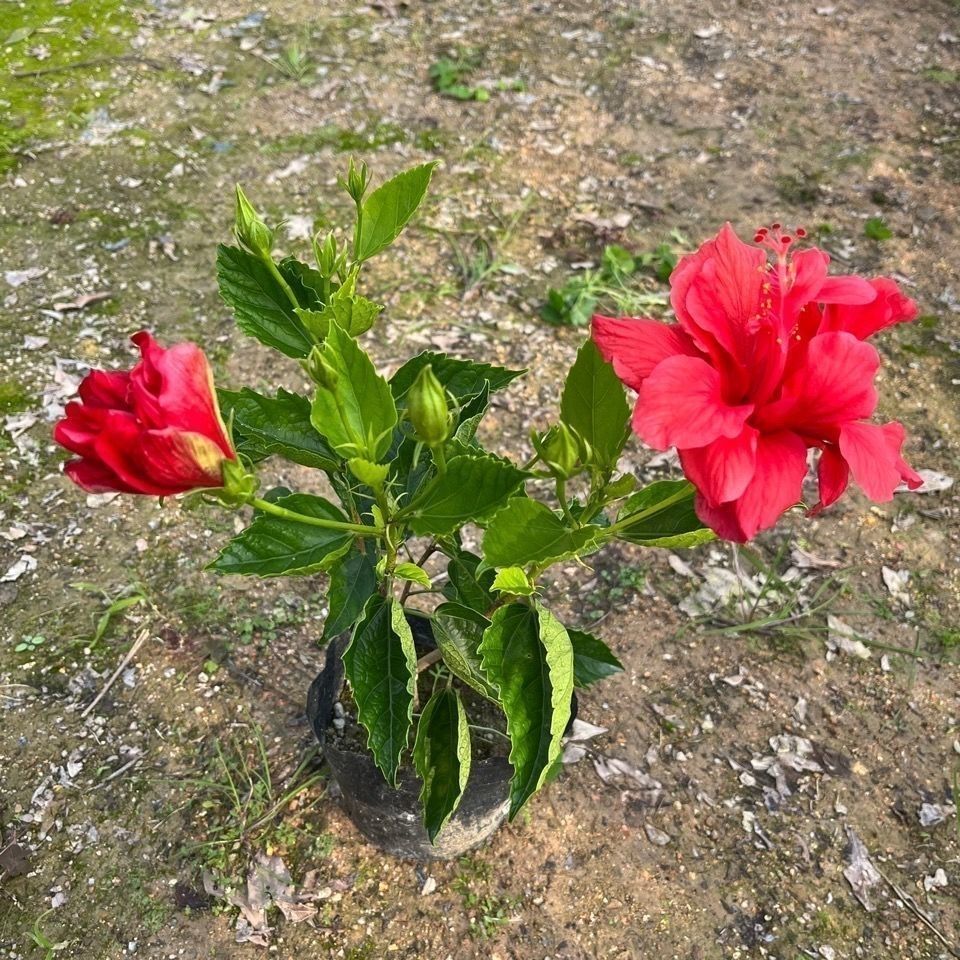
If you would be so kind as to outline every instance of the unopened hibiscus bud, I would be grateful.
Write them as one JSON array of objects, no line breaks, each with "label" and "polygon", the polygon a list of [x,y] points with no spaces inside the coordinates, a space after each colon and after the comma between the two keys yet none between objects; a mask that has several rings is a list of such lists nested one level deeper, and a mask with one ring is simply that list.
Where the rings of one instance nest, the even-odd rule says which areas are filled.
[{"label": "unopened hibiscus bud", "polygon": [[210,368],[202,351],[193,343],[181,343],[165,350],[144,330],[131,338],[141,352],[141,360],[128,372],[93,371],[80,383],[79,402],[70,403],[54,431],[54,440],[78,457],[67,462],[64,471],[69,478],[89,492],[114,491],[166,497],[203,488],[222,488],[225,471],[235,464],[236,455],[219,411]]},{"label": "unopened hibiscus bud", "polygon": [[431,366],[427,365],[421,371],[408,394],[408,411],[417,439],[431,447],[443,443],[449,435],[450,427],[450,418],[445,390],[433,372]]},{"label": "unopened hibiscus bud", "polygon": [[239,242],[252,253],[264,258],[271,256],[273,247],[274,235],[259,216],[245,195],[241,187],[237,184],[236,191],[236,206],[235,231]]},{"label": "unopened hibiscus bud", "polygon": [[336,241],[331,231],[321,243],[318,234],[313,241],[315,257],[320,273],[326,278],[330,278],[335,274],[337,266],[337,250]]},{"label": "unopened hibiscus bud", "polygon": [[366,191],[369,177],[367,165],[362,161],[358,169],[351,157],[346,179],[340,178],[340,184],[356,203],[360,203]]},{"label": "unopened hibiscus bud", "polygon": [[575,473],[580,457],[580,446],[574,432],[561,420],[541,437],[535,439],[535,445],[540,457],[553,475],[561,479],[567,479]]},{"label": "unopened hibiscus bud", "polygon": [[324,357],[320,347],[315,346],[308,357],[302,363],[303,368],[315,383],[328,390],[334,390],[339,379],[339,374]]}]

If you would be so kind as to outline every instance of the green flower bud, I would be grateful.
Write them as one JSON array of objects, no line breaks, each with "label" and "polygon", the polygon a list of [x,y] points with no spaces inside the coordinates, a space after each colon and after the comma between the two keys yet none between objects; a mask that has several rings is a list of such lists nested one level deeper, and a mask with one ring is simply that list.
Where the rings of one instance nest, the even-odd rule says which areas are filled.
[{"label": "green flower bud", "polygon": [[322,347],[314,346],[309,355],[302,363],[303,368],[313,381],[320,386],[330,391],[334,390],[339,379],[339,374],[323,356]]},{"label": "green flower bud", "polygon": [[217,494],[223,502],[234,505],[239,505],[251,502],[260,484],[255,475],[249,473],[238,460],[224,459],[222,466],[222,475],[223,487]]},{"label": "green flower bud", "polygon": [[313,242],[315,257],[320,273],[326,278],[332,277],[336,271],[337,261],[337,250],[334,236],[331,231],[321,243],[318,233]]},{"label": "green flower bud", "polygon": [[368,168],[365,162],[361,162],[359,168],[355,164],[351,156],[346,179],[338,178],[340,184],[357,204],[360,203],[366,191],[369,178]]},{"label": "green flower bud", "polygon": [[273,249],[274,234],[265,224],[247,198],[239,184],[236,188],[236,206],[235,229],[237,238],[241,245],[251,252],[261,257],[270,257]]},{"label": "green flower bud", "polygon": [[577,465],[580,459],[580,445],[574,433],[564,422],[560,421],[535,442],[538,453],[553,475],[562,479],[566,479],[575,474]]},{"label": "green flower bud", "polygon": [[417,439],[431,448],[443,443],[449,435],[451,422],[445,390],[428,363],[420,372],[408,394],[408,411]]}]

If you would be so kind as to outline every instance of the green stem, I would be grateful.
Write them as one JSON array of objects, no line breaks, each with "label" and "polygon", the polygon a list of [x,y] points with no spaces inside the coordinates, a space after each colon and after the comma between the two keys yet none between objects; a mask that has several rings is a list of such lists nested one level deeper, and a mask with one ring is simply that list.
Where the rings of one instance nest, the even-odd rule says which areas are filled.
[{"label": "green stem", "polygon": [[557,477],[555,486],[557,498],[565,518],[574,526],[579,526],[570,512],[565,490],[566,481]]},{"label": "green stem", "polygon": [[361,201],[356,201],[356,217],[354,235],[353,254],[354,266],[360,263],[359,255],[360,251],[361,232],[363,221],[363,207]]},{"label": "green stem", "polygon": [[368,525],[345,522],[304,515],[259,498],[255,498],[249,502],[252,506],[261,511],[284,519],[324,528],[354,533],[361,536],[381,537],[384,531],[380,528]]},{"label": "green stem", "polygon": [[288,282],[285,279],[271,256],[265,256],[263,261],[285,293],[294,308],[299,308],[300,304]]},{"label": "green stem", "polygon": [[639,521],[656,514],[687,497],[694,488],[692,483],[688,482],[673,495],[645,509],[629,515],[611,525],[606,532],[613,535]]},{"label": "green stem", "polygon": [[437,469],[438,475],[443,475],[446,471],[446,456],[443,444],[438,444],[431,448],[431,450]]}]

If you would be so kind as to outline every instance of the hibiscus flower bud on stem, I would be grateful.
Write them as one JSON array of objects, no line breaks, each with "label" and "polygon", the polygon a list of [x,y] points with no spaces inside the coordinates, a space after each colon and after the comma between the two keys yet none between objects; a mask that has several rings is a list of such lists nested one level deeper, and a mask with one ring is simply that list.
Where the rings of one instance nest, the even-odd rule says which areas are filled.
[{"label": "hibiscus flower bud on stem", "polygon": [[438,461],[438,467],[442,460],[442,451],[437,458],[438,450],[447,439],[450,432],[451,420],[445,389],[428,364],[420,372],[409,392],[408,399],[408,414],[418,440],[430,447]]},{"label": "hibiscus flower bud on stem", "polygon": [[273,232],[267,227],[238,184],[236,188],[236,207],[235,230],[238,241],[250,252],[262,258],[271,258],[274,238]]},{"label": "hibiscus flower bud on stem", "polygon": [[580,445],[573,431],[561,420],[541,436],[532,433],[531,440],[541,459],[554,477],[565,480],[576,474],[581,454]]},{"label": "hibiscus flower bud on stem", "polygon": [[318,385],[330,391],[334,391],[339,379],[339,374],[324,357],[320,347],[315,346],[307,358],[301,362],[302,367],[311,379]]}]

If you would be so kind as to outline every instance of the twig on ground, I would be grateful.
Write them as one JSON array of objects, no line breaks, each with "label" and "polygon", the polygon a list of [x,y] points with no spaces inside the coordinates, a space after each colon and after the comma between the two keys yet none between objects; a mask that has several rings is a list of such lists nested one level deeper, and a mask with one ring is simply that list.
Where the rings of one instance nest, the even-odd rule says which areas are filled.
[{"label": "twig on ground", "polygon": [[149,636],[149,631],[145,628],[139,635],[115,671],[111,676],[104,687],[91,703],[81,712],[80,718],[83,719],[96,707],[112,686]]}]

